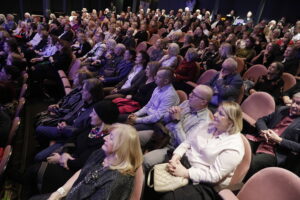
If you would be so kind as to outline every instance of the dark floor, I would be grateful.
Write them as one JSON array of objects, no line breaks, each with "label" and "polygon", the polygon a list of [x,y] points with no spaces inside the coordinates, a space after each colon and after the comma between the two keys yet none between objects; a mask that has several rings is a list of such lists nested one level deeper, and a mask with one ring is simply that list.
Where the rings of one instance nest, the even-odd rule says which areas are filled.
[{"label": "dark floor", "polygon": [[21,124],[19,128],[13,143],[13,153],[5,173],[4,178],[5,182],[1,186],[2,191],[12,190],[13,195],[13,199],[18,199],[22,200],[23,192],[24,192],[21,184],[19,184],[22,175],[30,164],[32,164],[32,159],[36,152],[38,145],[35,139],[34,123],[36,114],[47,109],[48,105],[52,103],[50,99],[38,97],[30,97],[30,96],[26,98],[26,103],[23,111],[20,116],[21,118]]}]

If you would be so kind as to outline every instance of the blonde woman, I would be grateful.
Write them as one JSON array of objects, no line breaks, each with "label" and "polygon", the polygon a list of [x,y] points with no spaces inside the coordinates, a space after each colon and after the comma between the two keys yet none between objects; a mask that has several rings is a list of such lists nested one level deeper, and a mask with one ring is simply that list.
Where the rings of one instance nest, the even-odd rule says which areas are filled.
[{"label": "blonde woman", "polygon": [[[131,194],[133,186],[135,173],[142,163],[142,154],[138,135],[136,130],[131,126],[123,124],[113,124],[110,134],[104,137],[105,142],[101,149],[94,152],[81,170],[77,171],[67,182],[49,197],[49,200],[58,200],[65,197],[66,200],[75,199],[79,200],[82,199],[98,199],[96,200],[113,199],[124,200],[129,198]],[[44,199],[38,196],[31,199]]]},{"label": "blonde woman", "polygon": [[168,170],[172,175],[187,178],[193,183],[166,194],[165,194],[162,199],[176,199],[187,199],[191,200],[195,199],[199,200],[203,199],[208,200],[215,199],[219,199],[218,195],[209,184],[215,184],[228,185],[235,169],[242,159],[244,154],[244,147],[240,132],[242,128],[242,113],[239,105],[234,102],[223,102],[218,108],[217,112],[214,115],[214,120],[207,124],[202,124],[197,127],[195,131],[188,135],[187,139],[174,150],[172,159],[169,161]]},{"label": "blonde woman", "polygon": [[179,45],[175,43],[170,43],[167,51],[167,55],[163,56],[159,61],[162,67],[169,67],[175,69],[179,63],[178,62],[177,54],[178,55],[180,51]]}]

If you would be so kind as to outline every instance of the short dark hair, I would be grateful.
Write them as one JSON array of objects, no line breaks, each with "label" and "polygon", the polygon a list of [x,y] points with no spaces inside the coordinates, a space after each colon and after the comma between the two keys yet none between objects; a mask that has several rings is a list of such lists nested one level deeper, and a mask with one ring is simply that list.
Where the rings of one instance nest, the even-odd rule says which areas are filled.
[{"label": "short dark hair", "polygon": [[138,52],[141,53],[143,62],[143,66],[146,67],[150,59],[150,58],[146,51],[142,51]]},{"label": "short dark hair", "polygon": [[100,80],[95,78],[90,78],[92,79],[88,79],[83,82],[85,86],[85,89],[88,90],[92,97],[93,102],[97,102],[103,99],[104,97],[103,90],[103,86]]}]

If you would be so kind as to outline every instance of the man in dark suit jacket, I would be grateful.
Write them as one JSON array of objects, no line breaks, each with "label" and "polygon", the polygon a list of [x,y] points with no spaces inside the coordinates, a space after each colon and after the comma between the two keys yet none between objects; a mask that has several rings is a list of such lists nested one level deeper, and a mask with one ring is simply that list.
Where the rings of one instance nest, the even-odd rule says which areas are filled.
[{"label": "man in dark suit jacket", "polygon": [[261,169],[268,167],[275,166],[283,167],[288,169],[300,175],[300,161],[299,157],[300,149],[300,91],[293,96],[293,101],[290,107],[281,107],[271,114],[267,116],[261,118],[256,122],[256,126],[259,132],[253,137],[249,135],[250,142],[254,153],[250,167],[246,179],[251,177],[255,173]]},{"label": "man in dark suit jacket", "polygon": [[214,76],[207,84],[207,85],[211,86],[214,92],[210,105],[213,107],[217,107],[222,101],[234,101],[237,99],[238,95],[243,83],[241,76],[236,72],[237,68],[237,62],[232,58],[228,58],[223,62],[221,71]]},{"label": "man in dark suit jacket", "polygon": [[70,42],[71,43],[73,41],[74,35],[73,31],[71,29],[71,25],[67,24],[66,24],[64,28],[64,32],[57,38]]}]

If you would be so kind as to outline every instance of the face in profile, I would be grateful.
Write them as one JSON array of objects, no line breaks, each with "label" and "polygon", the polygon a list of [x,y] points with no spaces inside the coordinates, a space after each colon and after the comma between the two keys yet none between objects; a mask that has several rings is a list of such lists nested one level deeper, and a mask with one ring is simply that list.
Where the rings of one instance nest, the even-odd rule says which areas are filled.
[{"label": "face in profile", "polygon": [[105,153],[107,155],[113,154],[113,150],[114,140],[116,136],[116,134],[113,130],[109,133],[111,134],[106,135],[104,138],[104,144],[102,145],[102,149]]},{"label": "face in profile", "polygon": [[214,118],[212,123],[218,131],[222,132],[226,132],[229,128],[232,123],[226,114],[223,107],[221,106],[220,105],[214,115]]},{"label": "face in profile", "polygon": [[93,126],[101,126],[102,122],[102,121],[97,114],[94,109],[93,110],[90,115],[91,120],[90,124]]}]

